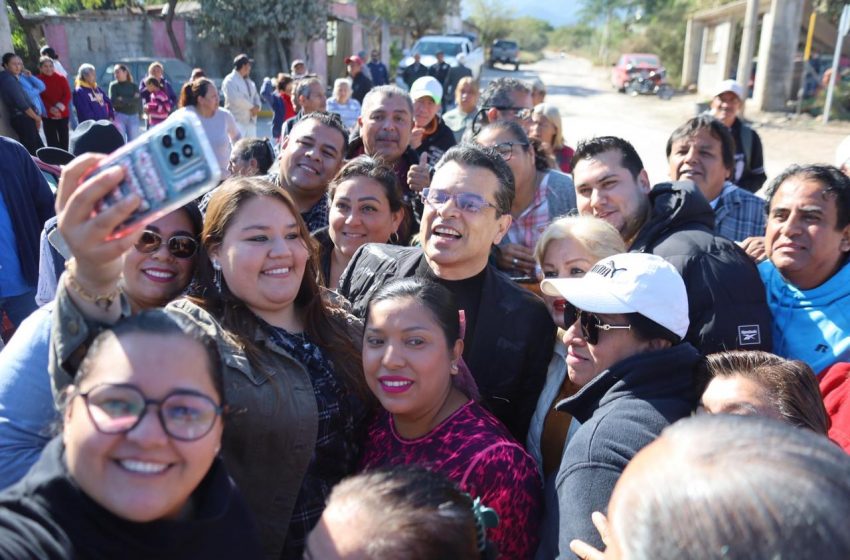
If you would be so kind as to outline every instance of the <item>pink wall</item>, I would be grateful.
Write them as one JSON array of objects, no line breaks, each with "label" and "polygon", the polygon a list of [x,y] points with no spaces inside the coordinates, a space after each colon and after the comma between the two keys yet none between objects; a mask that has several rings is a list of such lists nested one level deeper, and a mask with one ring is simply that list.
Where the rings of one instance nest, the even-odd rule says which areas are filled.
[{"label": "pink wall", "polygon": [[[151,28],[153,40],[154,53],[154,57],[175,57],[166,29],[165,22],[160,20],[151,20]],[[179,45],[184,54],[186,50],[185,27],[185,21],[181,19],[175,19],[172,24],[172,27],[177,39]]]},{"label": "pink wall", "polygon": [[46,24],[42,25],[47,45],[52,47],[56,52],[60,61],[67,72],[73,75],[76,70],[71,61],[68,55],[68,40],[64,24]]}]

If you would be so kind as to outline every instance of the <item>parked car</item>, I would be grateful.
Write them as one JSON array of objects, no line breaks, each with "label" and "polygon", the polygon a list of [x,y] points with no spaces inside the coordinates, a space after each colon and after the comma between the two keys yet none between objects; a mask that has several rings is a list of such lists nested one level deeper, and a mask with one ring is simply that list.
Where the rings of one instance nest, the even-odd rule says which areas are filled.
[{"label": "parked car", "polygon": [[627,53],[621,55],[618,60],[613,66],[612,70],[611,79],[612,86],[621,92],[625,92],[626,87],[632,78],[631,74],[635,72],[644,72],[648,74],[651,72],[661,72],[664,70],[657,55],[645,53]]},{"label": "parked car", "polygon": [[163,65],[166,79],[170,82],[175,91],[179,96],[179,91],[183,84],[188,81],[191,75],[192,69],[187,63],[179,59],[173,58],[133,57],[111,61],[100,71],[98,84],[105,89],[114,78],[114,69],[117,64],[123,64],[128,67],[133,77],[134,82],[138,84],[146,76],[148,68],[153,61],[160,61]]},{"label": "parked car", "polygon": [[519,45],[514,41],[500,39],[495,40],[491,48],[488,65],[493,68],[497,62],[514,66],[514,71],[518,71],[519,67]]},{"label": "parked car", "polygon": [[410,50],[405,50],[405,55],[398,65],[396,77],[396,84],[406,90],[407,86],[403,79],[403,73],[405,68],[414,62],[413,54],[420,54],[420,63],[428,67],[436,63],[436,53],[442,51],[445,56],[445,62],[452,66],[457,66],[457,55],[463,53],[465,57],[464,65],[471,70],[474,79],[479,80],[484,62],[484,52],[480,46],[476,47],[471,38],[466,35],[435,35],[421,37]]}]

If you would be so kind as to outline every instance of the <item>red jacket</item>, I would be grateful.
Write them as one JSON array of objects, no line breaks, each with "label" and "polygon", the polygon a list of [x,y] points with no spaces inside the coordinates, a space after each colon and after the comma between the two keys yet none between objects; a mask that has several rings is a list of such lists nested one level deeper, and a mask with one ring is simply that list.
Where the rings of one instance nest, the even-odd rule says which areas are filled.
[{"label": "red jacket", "polygon": [[45,84],[46,88],[40,95],[43,102],[48,112],[48,118],[57,118],[50,113],[50,109],[60,102],[64,107],[59,118],[68,118],[70,114],[71,94],[70,86],[68,80],[57,72],[49,76],[42,74],[36,76]]},{"label": "red jacket", "polygon": [[824,399],[824,403],[831,425],[828,434],[830,438],[841,446],[848,454],[850,451],[850,363],[839,362],[824,370],[819,377],[819,388]]}]

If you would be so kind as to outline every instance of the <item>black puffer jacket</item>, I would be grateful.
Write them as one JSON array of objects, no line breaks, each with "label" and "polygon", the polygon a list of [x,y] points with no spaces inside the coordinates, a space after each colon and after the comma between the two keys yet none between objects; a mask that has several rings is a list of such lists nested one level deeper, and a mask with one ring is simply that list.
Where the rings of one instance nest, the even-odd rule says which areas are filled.
[{"label": "black puffer jacket", "polygon": [[686,337],[703,355],[728,349],[757,350],[771,351],[772,345],[771,315],[767,305],[765,289],[754,264],[744,251],[733,242],[714,234],[714,211],[691,181],[656,184],[650,194],[652,212],[649,220],[640,231],[630,250],[654,254],[663,257],[676,267],[684,279],[688,293],[690,326]]}]

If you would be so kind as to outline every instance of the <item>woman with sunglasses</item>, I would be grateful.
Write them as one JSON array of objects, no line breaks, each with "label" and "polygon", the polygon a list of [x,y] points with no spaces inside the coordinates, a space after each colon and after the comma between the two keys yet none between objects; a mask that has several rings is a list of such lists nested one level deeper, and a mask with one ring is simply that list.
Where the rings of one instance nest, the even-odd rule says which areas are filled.
[{"label": "woman with sunglasses", "polygon": [[451,292],[442,285],[418,278],[404,278],[387,283],[377,290],[368,303],[363,342],[363,368],[368,385],[383,407],[370,426],[362,466],[366,469],[404,465],[420,465],[445,475],[497,513],[500,524],[490,534],[502,558],[521,559],[531,558],[537,545],[541,498],[541,484],[535,463],[499,420],[480,405],[476,384],[462,360],[463,340],[460,311]]},{"label": "woman with sunglasses", "polygon": [[[202,239],[209,260],[201,265],[213,280],[198,297],[176,300],[166,310],[196,324],[215,339],[222,354],[229,401],[238,413],[229,420],[222,447],[222,455],[255,517],[266,558],[301,558],[307,533],[319,519],[331,486],[356,469],[372,399],[362,377],[359,345],[360,329],[343,310],[324,298],[316,282],[314,244],[289,194],[261,178],[239,178],[226,181],[215,190],[207,208]],[[97,200],[114,188],[122,173],[103,174],[81,183],[82,172],[93,162],[84,159],[65,168],[57,200],[61,210],[60,228],[77,261],[64,275],[57,298],[89,320],[112,323],[121,319],[121,299],[115,265],[122,254],[139,234],[107,241],[111,230],[131,213],[135,200],[100,213],[98,221],[88,219]],[[61,333],[52,348],[56,352],[54,382],[59,387],[71,381],[69,363],[73,361],[72,335],[63,321],[54,325]]]},{"label": "woman with sunglasses", "polygon": [[[20,479],[38,458],[50,438],[50,426],[58,419],[51,393],[48,365],[52,317],[56,310],[55,304],[48,304],[35,312],[22,324],[0,358],[0,488],[4,488]],[[125,254],[120,270],[129,312],[133,313],[163,306],[185,291],[194,274],[199,248],[198,238],[202,225],[200,213],[194,204],[189,204],[148,225],[131,250]],[[60,311],[75,328],[75,336],[85,338],[89,334],[85,322]]]},{"label": "woman with sunglasses", "polygon": [[[578,427],[578,422],[573,422],[570,414],[554,410],[557,403],[577,392],[580,386],[572,381],[567,374],[567,344],[565,340],[566,330],[572,326],[565,323],[564,312],[568,304],[564,298],[545,294],[542,297],[558,330],[553,353],[547,372],[544,386],[539,397],[526,440],[526,449],[536,459],[547,490],[544,494],[544,509],[548,511],[558,507],[554,493],[555,476],[560,466],[564,450],[570,437]],[[571,216],[556,220],[546,228],[535,249],[535,258],[545,278],[582,278],[599,259],[627,251],[625,245],[618,231],[604,220],[590,216]],[[540,551],[547,551],[544,557],[555,557],[557,553],[557,542],[541,543]]]},{"label": "woman with sunglasses", "polygon": [[146,311],[97,336],[77,371],[75,383],[62,393],[62,428],[24,479],[0,494],[0,556],[6,560],[90,558],[148,559],[260,558],[259,546],[249,512],[218,455],[221,444],[226,406],[220,361],[215,342],[191,324],[180,324],[162,311]]},{"label": "woman with sunglasses", "polygon": [[572,179],[567,175],[551,168],[547,158],[536,141],[531,141],[521,126],[514,122],[500,121],[484,127],[475,139],[482,146],[495,148],[508,164],[514,174],[516,195],[511,208],[512,222],[510,228],[498,246],[496,265],[514,276],[527,276],[536,277],[536,263],[533,250],[545,227],[555,219],[576,211],[576,197]]},{"label": "woman with sunglasses", "polygon": [[403,200],[396,173],[390,168],[370,156],[362,155],[348,162],[330,183],[327,194],[330,200],[329,226],[315,231],[312,235],[319,245],[319,283],[333,291],[339,287],[339,279],[355,252],[365,243],[387,243],[398,237],[396,232],[404,215]]},{"label": "woman with sunglasses", "polygon": [[591,513],[605,509],[618,478],[631,458],[642,448],[654,440],[666,426],[691,414],[698,403],[694,381],[701,356],[691,344],[682,341],[689,327],[688,296],[684,282],[675,268],[661,257],[642,253],[624,253],[601,259],[582,278],[560,278],[543,280],[541,287],[545,294],[565,299],[564,314],[567,375],[581,390],[557,404],[557,410],[569,413],[581,424],[571,437],[555,477],[554,489],[558,505],[557,511],[547,510],[542,542],[557,542],[561,554],[568,550],[571,540],[580,539],[600,549],[602,543],[591,521]]}]

